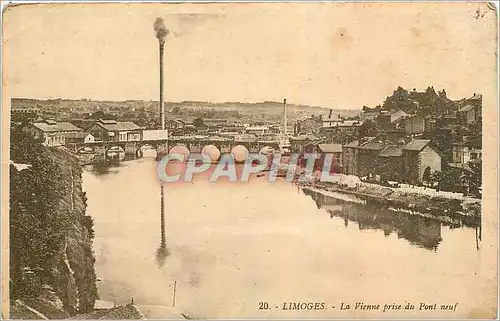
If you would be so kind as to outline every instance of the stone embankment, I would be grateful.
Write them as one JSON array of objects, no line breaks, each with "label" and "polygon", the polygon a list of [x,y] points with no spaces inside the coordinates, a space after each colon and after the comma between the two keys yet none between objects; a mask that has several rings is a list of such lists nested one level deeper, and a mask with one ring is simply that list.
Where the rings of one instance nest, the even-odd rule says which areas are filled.
[{"label": "stone embankment", "polygon": [[481,219],[481,201],[482,200],[444,193],[436,193],[431,190],[424,192],[419,188],[396,188],[366,183],[359,183],[354,186],[343,185],[338,183],[314,181],[300,184],[304,188],[313,189],[317,191],[332,192],[343,194],[349,194],[365,202],[387,207],[396,210],[428,217],[432,217],[443,221],[459,219],[467,223],[475,225],[480,223]]}]

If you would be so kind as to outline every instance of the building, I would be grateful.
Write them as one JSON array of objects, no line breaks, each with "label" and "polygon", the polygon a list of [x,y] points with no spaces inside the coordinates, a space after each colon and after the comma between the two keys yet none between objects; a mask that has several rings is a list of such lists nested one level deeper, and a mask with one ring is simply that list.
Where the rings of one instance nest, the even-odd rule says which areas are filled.
[{"label": "building", "polygon": [[386,130],[392,129],[396,128],[392,126],[391,118],[391,114],[388,111],[382,110],[379,114],[375,119],[375,121],[376,125],[379,130]]},{"label": "building", "polygon": [[322,170],[326,155],[329,154],[333,156],[332,161],[331,168],[335,169],[340,172],[342,167],[342,145],[340,144],[318,144],[317,147],[317,153],[319,153],[321,157],[320,158],[317,164],[320,164],[320,170],[321,168]]},{"label": "building", "polygon": [[446,114],[441,117],[440,124],[441,127],[450,126],[456,125],[458,122],[457,112],[452,112]]},{"label": "building", "polygon": [[263,135],[268,133],[269,131],[269,127],[267,126],[250,126],[245,128],[245,133],[255,135]]},{"label": "building", "polygon": [[468,102],[473,106],[475,110],[476,118],[482,118],[482,96],[483,95],[474,93],[473,97],[469,98]]},{"label": "building", "polygon": [[401,181],[403,177],[404,169],[404,164],[402,156],[403,152],[403,145],[398,145],[388,144],[383,148],[377,156],[377,159],[375,167],[375,174],[380,176],[382,181]]},{"label": "building", "polygon": [[360,119],[361,123],[369,119],[375,121],[376,117],[380,114],[380,111],[378,110],[373,111],[373,110],[371,111],[366,111],[360,114]]},{"label": "building", "polygon": [[462,142],[452,144],[452,162],[458,164],[466,164],[470,161],[474,161],[482,157],[481,140],[474,140],[476,141]]},{"label": "building", "polygon": [[171,131],[173,131],[184,128],[185,124],[185,122],[179,119],[170,119],[166,121],[166,128],[170,130]]},{"label": "building", "polygon": [[392,109],[390,112],[390,120],[391,124],[398,124],[404,119],[409,116],[407,113],[399,109]]},{"label": "building", "polygon": [[376,167],[377,157],[381,150],[385,148],[387,144],[380,140],[375,138],[369,140],[361,139],[360,144],[356,147],[357,151],[356,159],[357,167],[357,175],[362,177],[367,176],[371,174],[374,175]]},{"label": "building", "polygon": [[334,110],[330,109],[328,117],[323,117],[321,114],[320,118],[321,122],[321,127],[329,127],[333,125],[333,124],[341,121],[342,120],[339,113],[336,118],[333,115],[333,111]]},{"label": "building", "polygon": [[12,104],[11,109],[11,120],[15,122],[16,121],[32,121],[37,118],[40,114],[40,108],[36,105],[24,105]]},{"label": "building", "polygon": [[360,153],[360,149],[359,148],[369,143],[375,139],[375,137],[363,137],[363,138],[351,142],[342,146],[342,163],[343,173],[349,175],[353,175],[362,176],[360,173],[359,159],[358,157]]},{"label": "building", "polygon": [[241,124],[236,124],[232,123],[234,124],[228,124],[228,125],[223,127],[220,132],[225,132],[232,133],[241,134],[245,132],[245,126]]},{"label": "building", "polygon": [[42,144],[49,146],[56,146],[65,145],[65,135],[69,133],[74,133],[79,132],[82,130],[69,122],[57,122],[53,120],[46,120],[42,122],[37,122],[29,124],[25,127],[25,130],[32,133],[36,138],[43,140]]},{"label": "building", "polygon": [[425,132],[431,133],[436,131],[437,129],[437,121],[436,117],[432,115],[428,115],[427,117],[426,115],[424,122],[424,126]]},{"label": "building", "polygon": [[404,175],[405,181],[412,184],[416,184],[425,180],[424,174],[429,175],[437,171],[441,171],[441,156],[433,146],[430,140],[424,139],[414,139],[403,147],[402,158],[403,156]]},{"label": "building", "polygon": [[423,116],[419,115],[411,115],[405,118],[405,123],[404,127],[407,134],[422,134],[425,130],[425,119]]},{"label": "building", "polygon": [[141,127],[136,124],[132,122],[127,121],[123,122],[118,122],[114,120],[103,120],[101,119],[97,121],[89,128],[85,131],[92,134],[96,141],[122,142],[137,141],[141,141]]},{"label": "building", "polygon": [[320,133],[324,134],[329,133],[334,133],[336,134],[341,133],[350,135],[357,136],[359,132],[359,127],[363,124],[358,120],[343,120],[339,121],[329,122],[327,123],[323,122],[323,126],[320,130]]},{"label": "building", "polygon": [[466,124],[470,124],[476,121],[477,117],[476,112],[476,108],[473,108],[475,107],[471,105],[467,105],[463,107],[458,111],[460,119],[461,119],[462,123]]},{"label": "building", "polygon": [[312,117],[305,118],[297,121],[294,130],[295,135],[308,134],[317,133],[322,126],[323,124],[322,120],[320,117],[310,116]]},{"label": "building", "polygon": [[275,134],[279,134],[281,130],[280,129],[280,125],[278,124],[272,124],[270,125],[269,126],[269,133]]},{"label": "building", "polygon": [[94,137],[91,133],[83,132],[70,132],[64,134],[65,138],[65,145],[74,145],[79,144],[92,143],[95,141]]},{"label": "building", "polygon": [[342,146],[342,163],[343,173],[347,175],[356,175],[358,174],[357,167],[357,148],[359,144],[359,140],[356,140]]},{"label": "building", "polygon": [[222,128],[227,125],[228,125],[229,121],[228,119],[216,119],[204,118],[203,121],[203,123],[207,125],[210,128]]}]

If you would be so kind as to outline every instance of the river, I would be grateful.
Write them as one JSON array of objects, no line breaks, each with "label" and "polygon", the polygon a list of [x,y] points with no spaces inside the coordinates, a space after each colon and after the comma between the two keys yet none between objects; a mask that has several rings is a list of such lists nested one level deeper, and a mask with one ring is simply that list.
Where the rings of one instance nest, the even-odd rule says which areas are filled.
[{"label": "river", "polygon": [[[87,165],[83,174],[84,188],[88,197],[88,212],[95,220],[95,234],[94,247],[100,299],[122,304],[128,303],[133,299],[147,318],[168,318],[172,310],[175,289],[175,309],[193,317],[212,318],[303,318],[359,317],[373,312],[354,309],[356,302],[382,305],[375,315],[381,317],[448,317],[452,312],[440,310],[439,304],[459,304],[454,315],[475,315],[475,308],[485,300],[481,293],[490,285],[484,280],[492,275],[490,269],[484,269],[484,246],[477,239],[477,229],[468,227],[446,226],[429,219],[395,213],[321,196],[279,179],[273,183],[267,182],[265,177],[253,179],[246,183],[209,183],[206,176],[199,176],[195,181],[165,185],[165,208],[168,257],[157,256],[161,244],[160,225],[160,184],[156,174],[156,162],[151,158],[122,162],[120,166],[97,169]],[[288,302],[319,302],[325,304],[325,310],[283,310]],[[416,306],[414,310],[382,312],[383,304],[409,304]],[[420,303],[438,304],[438,310],[424,312],[419,310]],[[351,309],[341,311],[341,302],[344,309],[348,303]]]}]

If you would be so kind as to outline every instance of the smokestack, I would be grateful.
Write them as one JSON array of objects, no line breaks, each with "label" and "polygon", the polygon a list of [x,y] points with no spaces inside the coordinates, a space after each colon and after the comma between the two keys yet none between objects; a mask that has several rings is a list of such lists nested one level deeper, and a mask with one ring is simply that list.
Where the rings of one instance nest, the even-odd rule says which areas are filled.
[{"label": "smokestack", "polygon": [[158,39],[159,43],[159,47],[160,79],[160,113],[161,129],[165,129],[165,112],[164,108],[163,85],[163,65],[164,49],[165,39],[169,32],[166,28],[164,22],[163,18],[158,17],[155,21],[153,27],[154,25],[154,30],[156,34],[156,38]]},{"label": "smokestack", "polygon": [[163,86],[164,88],[163,81],[163,72],[164,66],[163,62],[164,52],[164,42],[159,42],[159,49],[160,75],[159,74],[160,79],[159,84],[160,82],[160,113],[161,125],[161,129],[165,130],[165,119],[164,100],[164,96],[163,98],[164,91]]}]

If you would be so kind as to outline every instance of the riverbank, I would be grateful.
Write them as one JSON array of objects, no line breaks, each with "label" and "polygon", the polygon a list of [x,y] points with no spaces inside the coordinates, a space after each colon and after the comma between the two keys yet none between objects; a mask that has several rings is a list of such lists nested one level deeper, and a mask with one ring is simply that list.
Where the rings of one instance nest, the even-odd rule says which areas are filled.
[{"label": "riverbank", "polygon": [[449,222],[455,220],[460,220],[470,225],[479,225],[481,221],[481,199],[466,198],[460,199],[454,197],[436,196],[432,196],[422,193],[416,188],[414,193],[408,189],[393,188],[367,183],[361,183],[351,187],[336,183],[315,181],[307,183],[300,183],[301,187],[319,192],[328,193],[337,193],[352,196],[357,202],[361,201],[386,207],[391,210],[398,211],[420,216],[434,218],[444,222]]},{"label": "riverbank", "polygon": [[11,186],[11,208],[10,213],[11,229],[11,270],[10,275],[11,282],[10,296],[11,304],[10,319],[30,319],[34,318],[63,319],[78,314],[93,311],[94,303],[97,298],[96,276],[94,268],[95,259],[92,247],[93,237],[93,219],[86,214],[87,198],[82,186],[82,168],[77,157],[62,148],[50,148],[33,144],[33,149],[23,154],[22,162],[31,166],[21,171],[11,168],[10,179],[19,185],[14,190]]}]

